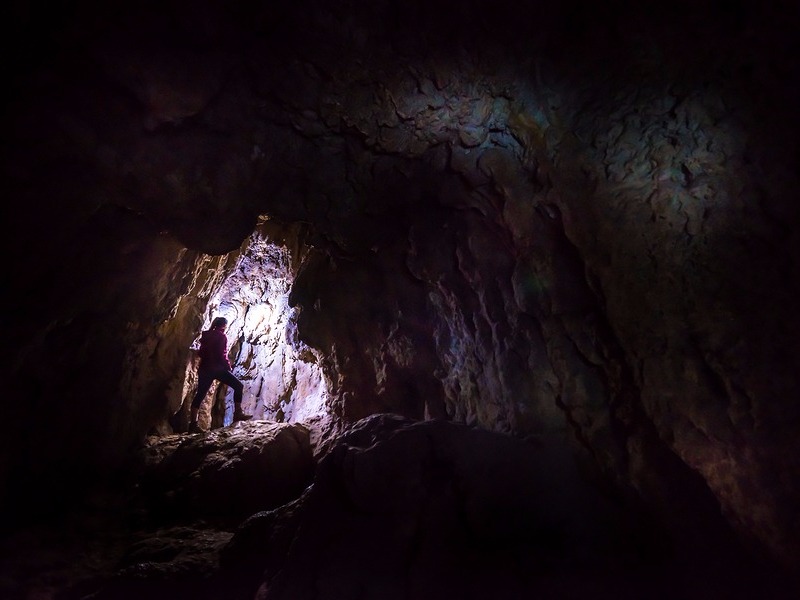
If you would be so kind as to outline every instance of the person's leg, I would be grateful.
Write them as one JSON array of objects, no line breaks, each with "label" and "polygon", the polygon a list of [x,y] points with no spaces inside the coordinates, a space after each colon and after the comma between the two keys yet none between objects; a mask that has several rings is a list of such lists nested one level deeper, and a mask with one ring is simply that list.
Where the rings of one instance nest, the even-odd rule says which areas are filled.
[{"label": "person's leg", "polygon": [[234,392],[234,412],[233,421],[243,421],[251,419],[253,415],[247,415],[243,413],[241,405],[243,398],[243,383],[229,371],[226,372],[218,374],[217,379],[232,388]]},{"label": "person's leg", "polygon": [[199,429],[197,421],[198,421],[198,417],[199,409],[215,378],[213,373],[200,372],[198,375],[198,385],[195,396],[191,404],[190,433],[195,432]]}]

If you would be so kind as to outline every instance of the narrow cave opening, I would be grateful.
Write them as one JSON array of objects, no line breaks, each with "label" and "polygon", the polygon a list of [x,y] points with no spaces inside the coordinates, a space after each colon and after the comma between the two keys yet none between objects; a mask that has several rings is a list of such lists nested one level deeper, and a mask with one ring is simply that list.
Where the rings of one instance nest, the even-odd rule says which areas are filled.
[{"label": "narrow cave opening", "polygon": [[[318,351],[301,340],[298,334],[297,323],[300,307],[290,305],[289,296],[294,278],[293,261],[289,245],[273,240],[264,230],[256,229],[239,250],[231,268],[226,270],[209,298],[205,311],[202,330],[208,329],[212,320],[220,316],[227,318],[228,354],[234,375],[244,384],[243,409],[257,419],[283,423],[312,422],[325,415],[328,389],[322,370]],[[215,381],[200,409],[200,424],[205,430],[231,425],[233,418],[233,390]],[[199,331],[189,349],[182,389],[181,410],[188,410],[197,386],[198,349],[200,335]]]}]

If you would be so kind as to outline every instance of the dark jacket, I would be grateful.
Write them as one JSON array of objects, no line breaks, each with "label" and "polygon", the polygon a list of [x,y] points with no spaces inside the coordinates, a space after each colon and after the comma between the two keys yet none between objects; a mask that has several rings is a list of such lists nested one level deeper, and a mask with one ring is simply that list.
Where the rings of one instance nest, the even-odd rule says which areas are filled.
[{"label": "dark jacket", "polygon": [[227,338],[225,334],[218,330],[207,330],[202,333],[200,343],[198,354],[201,360],[198,370],[206,372],[224,370],[231,370],[232,368],[227,356]]}]

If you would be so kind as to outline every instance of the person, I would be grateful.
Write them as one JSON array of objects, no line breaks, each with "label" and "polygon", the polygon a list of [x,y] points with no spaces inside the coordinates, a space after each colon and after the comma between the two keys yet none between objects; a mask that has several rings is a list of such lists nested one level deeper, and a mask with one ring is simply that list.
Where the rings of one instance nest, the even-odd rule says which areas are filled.
[{"label": "person", "polygon": [[191,405],[191,418],[189,432],[196,433],[201,431],[198,424],[198,417],[199,409],[212,384],[216,380],[232,388],[234,392],[234,422],[251,420],[252,416],[244,414],[242,410],[243,384],[232,372],[232,368],[227,355],[228,345],[226,333],[227,319],[223,317],[216,317],[212,322],[210,328],[201,334],[200,345],[198,353],[200,360],[198,371],[198,383],[197,390]]}]

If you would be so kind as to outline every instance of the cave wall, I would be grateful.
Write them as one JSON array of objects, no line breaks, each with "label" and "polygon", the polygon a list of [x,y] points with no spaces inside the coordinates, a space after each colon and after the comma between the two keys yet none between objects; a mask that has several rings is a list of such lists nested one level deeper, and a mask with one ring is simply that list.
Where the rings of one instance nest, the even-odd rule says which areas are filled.
[{"label": "cave wall", "polygon": [[[228,357],[235,375],[243,384],[242,409],[256,419],[292,423],[297,422],[320,423],[329,421],[327,382],[320,366],[319,353],[302,341],[297,330],[298,307],[289,307],[289,296],[298,268],[307,260],[308,248],[305,244],[306,227],[302,223],[285,228],[265,219],[242,244],[240,251],[228,254],[213,294],[205,298],[202,330],[208,329],[213,319],[220,316],[227,319]],[[197,386],[199,360],[198,353],[200,336],[198,332],[187,354],[186,375],[170,396],[171,411],[161,423],[163,433],[188,431],[190,410]],[[199,426],[205,430],[231,424],[234,410],[233,389],[215,382],[199,408]],[[175,315],[177,322],[185,322],[180,316]]]},{"label": "cave wall", "polygon": [[789,60],[795,16],[784,6],[673,4],[661,8],[497,3],[490,11],[471,1],[446,9],[378,2],[360,12],[342,3],[299,3],[268,12],[256,2],[228,8],[209,1],[190,10],[178,2],[149,7],[16,13],[27,61],[12,65],[4,119],[9,135],[2,162],[14,213],[9,246],[13,353],[8,413],[14,423],[36,415],[36,432],[11,434],[4,444],[4,482],[21,471],[48,471],[53,465],[113,458],[180,407],[172,401],[204,309],[260,215],[309,226],[309,247],[291,294],[301,339],[319,352],[330,386],[332,414],[348,422],[376,412],[445,418],[516,435],[569,430],[582,452],[613,479],[670,513],[675,504],[718,507],[741,532],[789,563],[798,560],[797,343],[797,172],[797,63]]}]

